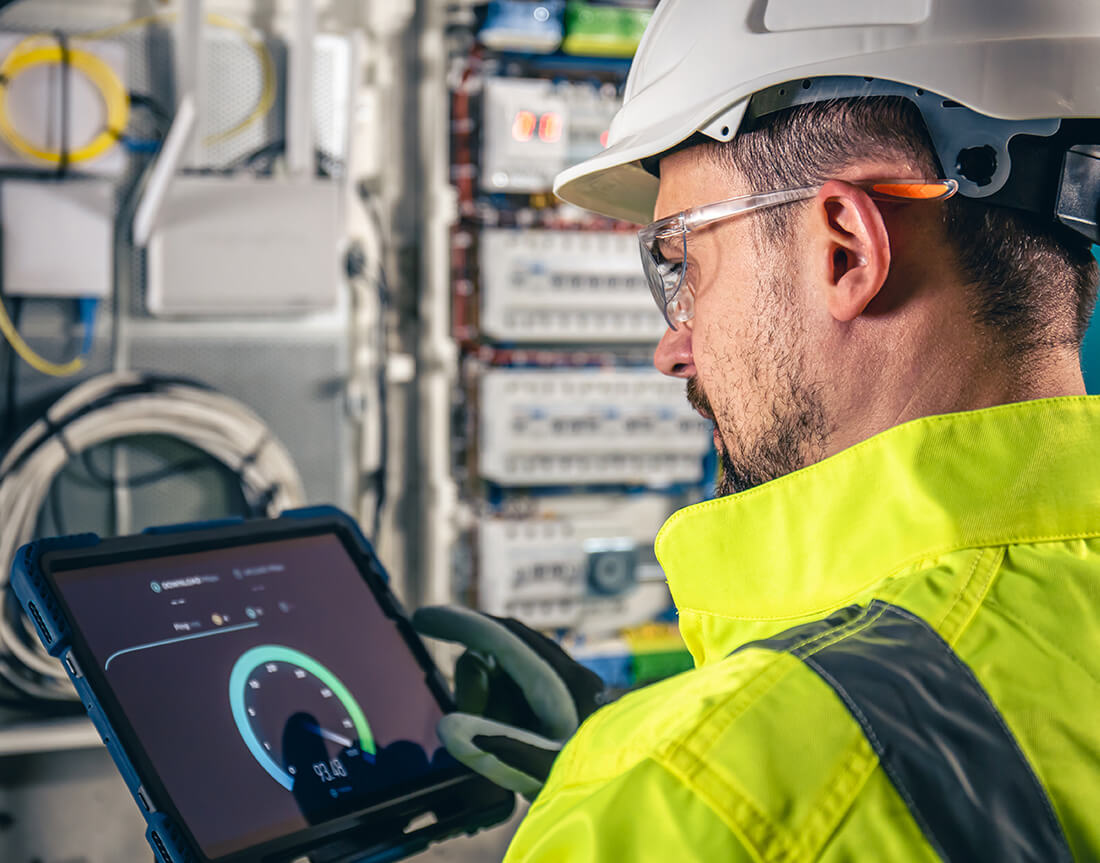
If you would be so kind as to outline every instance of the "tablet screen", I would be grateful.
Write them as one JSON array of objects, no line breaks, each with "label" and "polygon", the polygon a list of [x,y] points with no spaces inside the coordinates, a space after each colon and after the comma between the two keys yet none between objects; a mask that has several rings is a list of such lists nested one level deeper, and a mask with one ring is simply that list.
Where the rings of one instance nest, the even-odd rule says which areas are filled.
[{"label": "tablet screen", "polygon": [[55,582],[86,644],[177,811],[205,855],[216,858],[361,809],[438,770],[454,767],[434,732],[443,710],[425,682],[425,674],[394,621],[385,615],[338,535],[325,533],[54,572]]}]

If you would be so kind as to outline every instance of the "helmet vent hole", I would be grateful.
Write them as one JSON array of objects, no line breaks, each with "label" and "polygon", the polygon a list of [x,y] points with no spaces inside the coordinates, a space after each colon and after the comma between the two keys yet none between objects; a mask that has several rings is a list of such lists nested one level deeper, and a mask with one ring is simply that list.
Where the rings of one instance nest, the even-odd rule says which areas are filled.
[{"label": "helmet vent hole", "polygon": [[960,151],[957,158],[956,169],[960,175],[973,182],[980,187],[989,185],[997,169],[997,154],[993,147],[986,145],[978,147],[966,148]]},{"label": "helmet vent hole", "polygon": [[962,107],[958,102],[951,100],[945,100],[941,103],[943,108],[957,108]]},{"label": "helmet vent hole", "polygon": [[778,92],[780,96],[784,96],[786,95],[786,91],[784,88],[780,88]]},{"label": "helmet vent hole", "polygon": [[728,136],[730,131],[728,126],[723,126],[721,130],[721,134],[723,137]]},{"label": "helmet vent hole", "polygon": [[804,79],[802,82],[802,88],[804,89],[808,89],[811,87],[812,83],[809,79]]},{"label": "helmet vent hole", "polygon": [[916,91],[916,95],[919,96],[923,96],[925,93],[924,89],[918,88]]}]

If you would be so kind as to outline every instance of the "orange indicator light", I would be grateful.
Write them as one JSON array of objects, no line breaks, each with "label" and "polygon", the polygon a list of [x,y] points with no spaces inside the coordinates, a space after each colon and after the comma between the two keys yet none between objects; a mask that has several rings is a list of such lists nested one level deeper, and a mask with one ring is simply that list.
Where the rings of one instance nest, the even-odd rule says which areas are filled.
[{"label": "orange indicator light", "polygon": [[520,110],[515,116],[512,127],[512,135],[515,140],[521,142],[525,142],[531,140],[538,124],[537,118],[533,112],[525,110]]},{"label": "orange indicator light", "polygon": [[560,114],[556,112],[549,112],[542,115],[539,121],[538,133],[541,140],[546,143],[554,143],[561,139],[562,133],[562,122]]}]

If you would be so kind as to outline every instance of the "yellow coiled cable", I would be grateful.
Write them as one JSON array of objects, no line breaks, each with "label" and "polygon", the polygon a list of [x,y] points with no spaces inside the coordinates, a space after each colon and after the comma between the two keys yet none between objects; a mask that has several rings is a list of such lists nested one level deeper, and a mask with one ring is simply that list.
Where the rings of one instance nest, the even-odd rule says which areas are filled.
[{"label": "yellow coiled cable", "polygon": [[[129,121],[130,105],[127,91],[120,78],[106,62],[93,53],[74,47],[63,47],[58,44],[34,47],[32,43],[39,37],[33,37],[18,44],[0,65],[0,136],[15,151],[37,161],[58,164],[64,160],[71,164],[76,164],[94,159],[110,150],[123,134]],[[28,70],[41,65],[68,65],[84,74],[95,86],[104,102],[106,113],[104,128],[89,142],[66,152],[48,150],[31,142],[16,129],[9,113],[7,101],[8,89],[16,78]]]}]

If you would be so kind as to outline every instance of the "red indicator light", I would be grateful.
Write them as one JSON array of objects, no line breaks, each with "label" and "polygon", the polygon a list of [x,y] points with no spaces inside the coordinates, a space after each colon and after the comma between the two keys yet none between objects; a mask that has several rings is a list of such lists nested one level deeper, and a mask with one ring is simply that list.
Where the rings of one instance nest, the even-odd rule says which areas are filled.
[{"label": "red indicator light", "polygon": [[562,122],[560,114],[556,112],[549,112],[542,115],[539,121],[538,133],[541,140],[547,143],[554,143],[561,139],[562,133]]},{"label": "red indicator light", "polygon": [[609,130],[604,130],[601,134],[599,139],[601,147],[606,148],[608,145],[609,134]]},{"label": "red indicator light", "polygon": [[535,131],[538,124],[535,114],[529,111],[523,110],[516,113],[512,127],[512,135],[515,140],[521,142],[530,141]]}]

